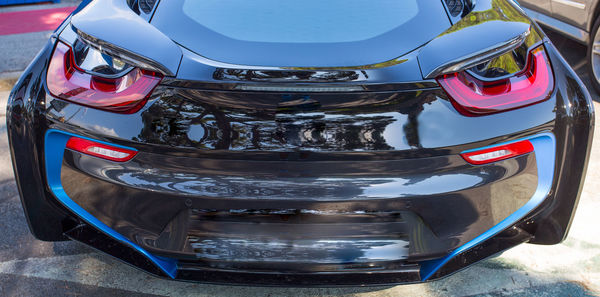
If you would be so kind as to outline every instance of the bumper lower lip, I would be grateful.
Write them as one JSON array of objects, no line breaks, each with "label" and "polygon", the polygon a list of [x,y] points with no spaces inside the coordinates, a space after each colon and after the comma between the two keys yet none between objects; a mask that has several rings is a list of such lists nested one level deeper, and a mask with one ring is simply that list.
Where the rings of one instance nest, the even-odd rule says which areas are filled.
[{"label": "bumper lower lip", "polygon": [[[45,139],[46,172],[49,186],[51,191],[58,200],[87,224],[117,243],[129,248],[149,261],[158,271],[171,278],[186,279],[191,277],[188,270],[181,270],[187,265],[175,259],[165,258],[149,252],[145,249],[111,228],[95,217],[71,199],[64,190],[61,180],[61,170],[66,143],[71,136],[82,137],[67,132],[51,129],[46,132]],[[509,216],[478,236],[440,258],[418,262],[417,266],[403,267],[404,273],[418,271],[417,281],[426,281],[435,277],[436,272],[453,258],[462,253],[484,242],[517,223],[540,204],[547,197],[552,185],[554,171],[555,153],[555,139],[552,133],[543,133],[520,139],[514,141],[528,139],[533,144],[537,162],[538,185],[534,194],[530,200]],[[383,281],[386,282],[411,282],[416,281],[410,277],[406,279],[399,278],[394,281]],[[195,270],[197,275],[203,275],[203,273]],[[138,263],[129,263],[139,267]],[[177,271],[184,271],[182,274]],[[87,234],[91,234],[89,230]]]}]

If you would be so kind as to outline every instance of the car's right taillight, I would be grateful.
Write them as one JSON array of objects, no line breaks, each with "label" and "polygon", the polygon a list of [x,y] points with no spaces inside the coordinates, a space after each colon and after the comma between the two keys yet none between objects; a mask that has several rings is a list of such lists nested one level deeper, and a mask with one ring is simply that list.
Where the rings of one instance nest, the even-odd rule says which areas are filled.
[{"label": "car's right taillight", "polygon": [[551,96],[554,86],[553,72],[543,45],[540,45],[530,50],[524,51],[512,51],[467,70],[443,75],[437,78],[438,83],[448,94],[453,105],[460,113],[466,116],[479,116],[491,114],[527,106],[547,100]]},{"label": "car's right taillight", "polygon": [[468,162],[475,165],[481,165],[495,162],[534,152],[534,148],[532,144],[529,140],[523,140],[521,141],[513,142],[511,143],[498,145],[481,149],[473,150],[461,153],[461,156]]},{"label": "car's right taillight", "polygon": [[162,74],[155,72],[131,66],[121,61],[78,41],[73,45],[68,45],[62,41],[58,41],[49,65],[47,75],[47,85],[50,93],[54,96],[75,103],[91,107],[119,113],[133,113],[137,111],[143,106],[154,89],[162,79]]}]

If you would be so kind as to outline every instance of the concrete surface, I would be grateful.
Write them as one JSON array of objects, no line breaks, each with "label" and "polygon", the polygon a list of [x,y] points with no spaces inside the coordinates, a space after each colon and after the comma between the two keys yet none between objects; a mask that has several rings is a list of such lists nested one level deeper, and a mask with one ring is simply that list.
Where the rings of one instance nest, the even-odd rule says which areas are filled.
[{"label": "concrete surface", "polygon": [[52,32],[44,31],[46,32],[36,32],[21,34],[8,35],[0,36],[0,52],[2,57],[0,59],[0,73],[22,71],[43,47],[48,40]]},{"label": "concrete surface", "polygon": [[[2,73],[22,71],[45,44],[52,32],[46,31],[44,32],[35,32],[22,34],[6,35],[0,35],[0,79],[2,79]],[[21,11],[36,9],[43,9],[72,6],[76,6],[82,1],[78,0],[63,0],[59,3],[47,4],[21,5],[7,6],[0,6],[0,13],[8,12]]]},{"label": "concrete surface", "polygon": [[[0,239],[0,296],[155,296],[323,296],[554,296],[600,296],[600,233],[598,211],[600,207],[600,147],[600,129],[596,129],[595,138],[588,174],[578,210],[568,240],[562,244],[551,246],[521,245],[496,258],[486,260],[444,279],[432,283],[389,287],[300,289],[296,288],[268,288],[208,285],[160,280],[74,242],[47,243],[36,240],[29,234],[14,181],[9,155],[6,133],[5,114],[6,100],[11,80],[3,80],[0,72],[0,230],[4,231]],[[585,48],[552,33],[551,37],[585,81],[589,83],[589,77],[583,72]],[[35,53],[36,47],[24,51],[16,51],[15,61],[21,61],[8,70],[22,70]],[[46,34],[40,32],[31,44],[43,45]],[[6,56],[2,43],[0,38],[0,57]],[[600,110],[600,105],[596,103],[596,110]],[[597,101],[598,95],[593,93]]]}]

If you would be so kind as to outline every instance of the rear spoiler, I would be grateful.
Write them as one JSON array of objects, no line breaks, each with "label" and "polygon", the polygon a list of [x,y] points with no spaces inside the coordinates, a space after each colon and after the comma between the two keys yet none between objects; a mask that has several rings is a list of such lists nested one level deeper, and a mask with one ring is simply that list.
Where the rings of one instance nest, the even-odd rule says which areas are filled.
[{"label": "rear spoiler", "polygon": [[129,56],[133,59],[146,64],[168,76],[174,76],[177,72],[183,54],[179,46],[169,38],[137,14],[122,0],[94,0],[71,17],[71,24],[77,34],[87,42],[109,52]]},{"label": "rear spoiler", "polygon": [[472,67],[493,57],[501,55],[516,48],[526,41],[531,44],[542,40],[535,24],[510,0],[479,0],[472,11],[444,32],[421,48],[417,58],[424,78],[431,79],[449,73]]}]

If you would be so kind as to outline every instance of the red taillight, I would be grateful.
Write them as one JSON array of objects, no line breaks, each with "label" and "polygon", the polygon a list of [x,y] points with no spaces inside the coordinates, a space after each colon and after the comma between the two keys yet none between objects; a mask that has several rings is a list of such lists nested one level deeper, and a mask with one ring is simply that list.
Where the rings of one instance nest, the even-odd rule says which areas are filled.
[{"label": "red taillight", "polygon": [[53,96],[76,103],[96,108],[122,113],[133,113],[139,110],[145,103],[148,97],[161,80],[163,76],[158,73],[135,68],[120,77],[114,78],[108,78],[90,74],[82,70],[76,65],[72,48],[64,43],[58,41],[48,68],[47,81],[48,89]]},{"label": "red taillight", "polygon": [[534,150],[533,146],[529,140],[520,141],[511,143],[497,146],[489,148],[462,153],[461,152],[461,156],[468,162],[475,165],[480,165],[494,162],[514,157],[532,152]]},{"label": "red taillight", "polygon": [[464,71],[441,76],[436,80],[448,94],[455,108],[462,114],[468,116],[477,116],[495,113],[534,104],[549,99],[554,86],[552,69],[542,45],[530,51],[528,61],[524,70],[511,77],[493,81],[482,81]]},{"label": "red taillight", "polygon": [[137,151],[126,149],[97,142],[77,137],[71,137],[68,141],[66,147],[72,150],[93,156],[113,161],[120,162],[124,162],[129,160],[133,158],[137,153]]}]

